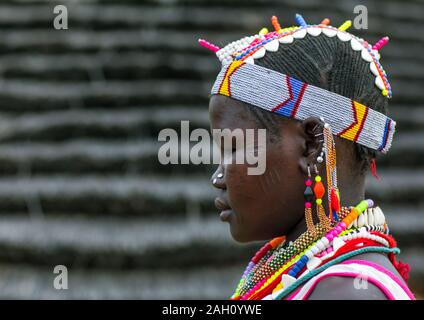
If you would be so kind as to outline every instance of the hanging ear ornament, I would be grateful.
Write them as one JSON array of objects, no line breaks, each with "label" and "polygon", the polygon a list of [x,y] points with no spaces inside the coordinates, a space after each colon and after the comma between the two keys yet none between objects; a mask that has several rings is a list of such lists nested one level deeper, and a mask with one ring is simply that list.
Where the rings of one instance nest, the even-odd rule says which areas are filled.
[{"label": "hanging ear ornament", "polygon": [[336,156],[336,151],[335,144],[329,123],[325,123],[323,131],[324,135],[324,150],[326,154],[326,163],[327,185],[327,191],[330,215],[332,221],[339,221],[340,201],[340,196],[339,191],[337,185],[337,179]]},{"label": "hanging ear ornament", "polygon": [[312,213],[312,203],[314,196],[314,195],[313,191],[311,187],[312,183],[310,169],[309,165],[307,165],[308,175],[308,177],[305,182],[306,187],[304,192],[305,204],[305,218],[308,230],[313,237],[316,237],[316,230],[313,222]]},{"label": "hanging ear ornament", "polygon": [[331,228],[330,222],[328,218],[325,213],[325,210],[322,203],[322,197],[323,197],[325,193],[325,189],[320,175],[319,174],[317,166],[314,163],[315,172],[316,176],[315,177],[315,184],[313,190],[315,197],[316,201],[315,199],[317,209],[318,217],[320,221],[320,223],[326,231],[329,231]]}]

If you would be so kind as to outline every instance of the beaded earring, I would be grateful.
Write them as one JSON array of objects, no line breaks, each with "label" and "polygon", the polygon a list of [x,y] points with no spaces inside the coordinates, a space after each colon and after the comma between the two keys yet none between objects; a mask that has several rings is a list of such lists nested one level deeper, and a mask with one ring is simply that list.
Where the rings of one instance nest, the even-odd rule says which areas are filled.
[{"label": "beaded earring", "polygon": [[304,192],[305,204],[305,218],[307,226],[307,228],[311,235],[314,237],[316,236],[316,230],[313,222],[312,213],[312,203],[314,195],[312,188],[311,189],[312,181],[311,176],[310,169],[309,165],[307,165],[308,175],[308,177],[305,182],[306,187]]},{"label": "beaded earring", "polygon": [[339,218],[338,214],[340,210],[340,198],[339,191],[337,185],[336,153],[335,143],[333,137],[329,123],[325,123],[323,129],[324,143],[323,150],[325,151],[326,157],[327,190],[329,208],[330,212],[330,220],[338,222]]},{"label": "beaded earring", "polygon": [[326,231],[329,231],[331,228],[330,222],[326,214],[325,215],[325,210],[322,203],[322,199],[325,193],[325,189],[323,183],[322,184],[322,179],[319,173],[317,166],[314,164],[315,174],[316,174],[315,179],[315,184],[313,188],[313,192],[314,192],[317,211],[318,217],[322,226],[323,226]]}]

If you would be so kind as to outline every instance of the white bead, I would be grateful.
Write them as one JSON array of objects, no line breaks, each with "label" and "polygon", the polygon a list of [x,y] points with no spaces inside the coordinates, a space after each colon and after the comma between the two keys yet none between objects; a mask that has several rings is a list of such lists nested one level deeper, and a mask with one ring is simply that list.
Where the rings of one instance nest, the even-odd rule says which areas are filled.
[{"label": "white bead", "polygon": [[361,51],[361,55],[362,59],[368,62],[372,62],[373,60],[371,55],[367,49],[365,48]]},{"label": "white bead", "polygon": [[362,215],[364,219],[364,226],[365,226],[369,225],[368,220],[368,215],[367,211],[364,211],[362,214]]},{"label": "white bead", "polygon": [[336,237],[336,238],[333,239],[333,247],[334,251],[336,251],[346,243],[342,240]]},{"label": "white bead", "polygon": [[294,37],[291,35],[286,35],[279,39],[279,42],[285,44],[289,44],[293,42],[294,41]]},{"label": "white bead", "polygon": [[323,28],[322,31],[325,35],[329,37],[333,37],[336,36],[337,32],[337,30],[329,28]]},{"label": "white bead", "polygon": [[353,221],[353,225],[356,229],[358,227],[357,218]]},{"label": "white bead", "polygon": [[328,241],[327,237],[323,237],[321,240],[325,246],[326,247],[328,247],[329,243],[329,239]]},{"label": "white bead", "polygon": [[264,300],[273,300],[272,294],[271,294],[269,295],[268,295],[261,299]]},{"label": "white bead", "polygon": [[354,51],[359,51],[363,49],[364,48],[362,44],[356,39],[352,37],[351,42],[351,46]]},{"label": "white bead", "polygon": [[265,55],[266,51],[267,50],[263,47],[262,47],[256,51],[252,56],[254,59],[258,59],[263,57]]},{"label": "white bead", "polygon": [[317,158],[317,162],[320,163],[324,162],[323,161],[323,157],[319,156]]},{"label": "white bead", "polygon": [[385,218],[384,215],[379,207],[375,207],[377,208],[374,208],[374,216],[375,224],[378,226],[383,226],[385,222]]},{"label": "white bead", "polygon": [[325,249],[325,245],[323,244],[321,240],[318,240],[316,244],[317,248],[321,251],[323,251]]},{"label": "white bead", "polygon": [[312,246],[310,250],[312,251],[314,255],[318,253],[319,251],[318,247],[315,245],[313,246]]},{"label": "white bead", "polygon": [[377,76],[375,80],[375,83],[378,88],[382,90],[385,89],[384,83],[381,77],[379,76]]},{"label": "white bead", "polygon": [[375,225],[375,221],[373,211],[373,209],[369,210],[368,211],[368,225],[372,226]]},{"label": "white bead", "polygon": [[370,69],[374,76],[379,76],[379,74],[376,64],[373,62],[371,62],[370,65]]},{"label": "white bead", "polygon": [[293,34],[293,37],[296,39],[303,39],[306,35],[307,32],[305,28],[301,29],[296,30]]},{"label": "white bead", "polygon": [[322,28],[318,27],[309,27],[311,28],[307,28],[307,32],[311,35],[313,36],[317,36],[321,34],[322,30]]},{"label": "white bead", "polygon": [[316,267],[322,263],[322,260],[320,258],[314,257],[308,261],[306,266],[308,270],[312,270],[316,268]]},{"label": "white bead", "polygon": [[273,40],[265,44],[264,47],[267,51],[273,52],[277,51],[279,47],[279,43],[277,39]]},{"label": "white bead", "polygon": [[361,213],[357,219],[357,223],[358,227],[363,227],[365,223],[365,220],[363,215]]},{"label": "white bead", "polygon": [[284,289],[285,288],[286,288],[292,284],[296,281],[296,278],[293,277],[287,274],[283,274],[282,276],[281,283]]},{"label": "white bead", "polygon": [[305,257],[306,256],[309,258],[307,259],[311,259],[314,255],[312,251],[311,250],[307,250],[305,253]]},{"label": "white bead", "polygon": [[346,32],[340,31],[338,31],[337,34],[337,36],[341,41],[346,42],[351,40],[352,39],[352,35]]}]

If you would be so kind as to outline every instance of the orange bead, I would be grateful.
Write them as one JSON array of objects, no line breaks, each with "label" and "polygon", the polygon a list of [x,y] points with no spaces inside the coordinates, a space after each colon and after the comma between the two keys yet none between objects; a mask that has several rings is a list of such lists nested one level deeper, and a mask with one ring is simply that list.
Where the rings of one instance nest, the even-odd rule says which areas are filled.
[{"label": "orange bead", "polygon": [[275,31],[279,32],[281,29],[281,27],[278,21],[278,18],[276,16],[272,16],[271,20],[272,22],[273,28],[274,26]]},{"label": "orange bead", "polygon": [[329,25],[330,24],[330,20],[327,18],[323,19],[325,20],[321,20],[323,21],[319,24],[325,25]]},{"label": "orange bead", "polygon": [[317,199],[321,199],[324,195],[325,193],[325,189],[321,181],[317,181],[319,182],[316,182],[313,189],[315,196]]}]

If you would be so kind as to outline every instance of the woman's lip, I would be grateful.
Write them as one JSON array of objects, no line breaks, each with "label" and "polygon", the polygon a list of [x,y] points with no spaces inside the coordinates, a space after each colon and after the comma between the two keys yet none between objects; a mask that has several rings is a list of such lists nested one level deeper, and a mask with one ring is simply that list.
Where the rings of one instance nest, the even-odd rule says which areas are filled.
[{"label": "woman's lip", "polygon": [[221,221],[226,222],[224,221],[229,221],[229,219],[231,215],[234,212],[230,209],[226,209],[228,210],[224,210],[220,212],[220,217]]},{"label": "woman's lip", "polygon": [[226,201],[225,202],[222,198],[216,197],[214,203],[215,205],[218,210],[222,210],[222,211],[226,210],[231,209],[231,208]]}]

